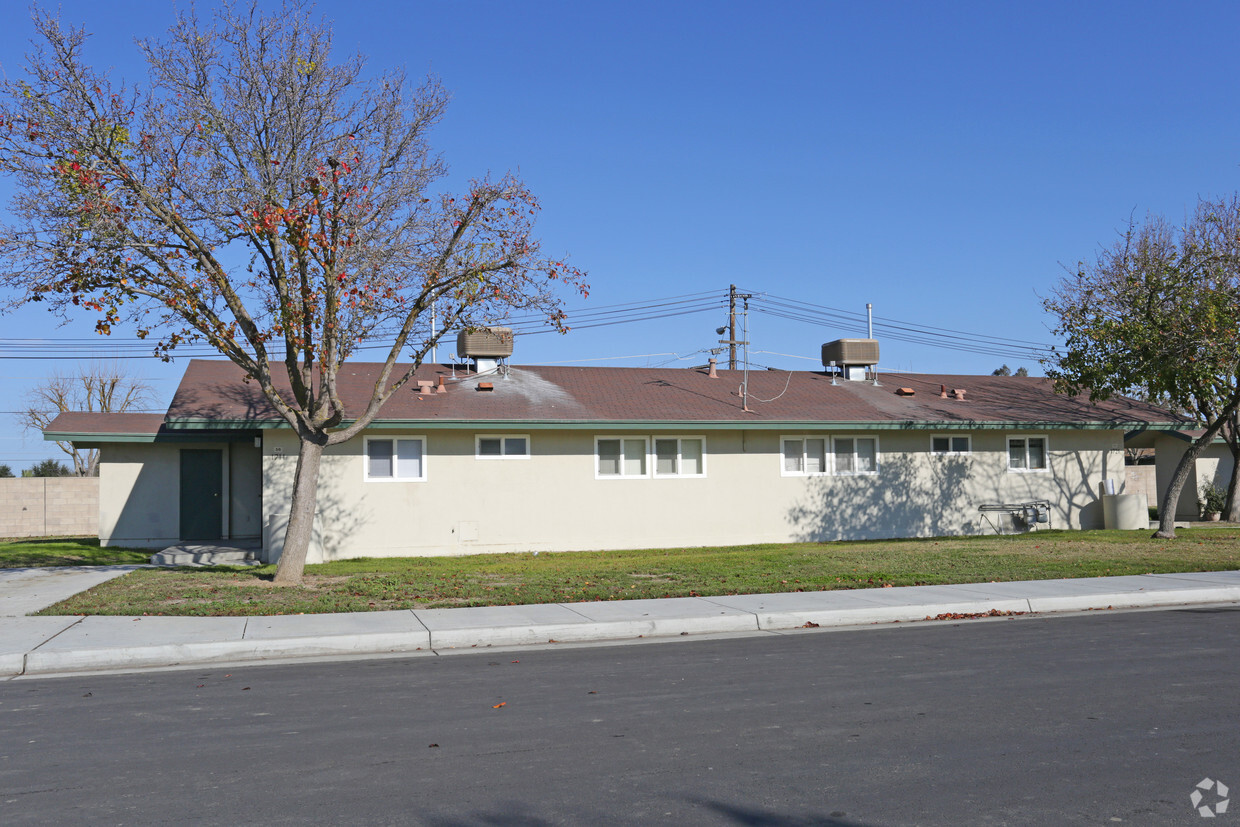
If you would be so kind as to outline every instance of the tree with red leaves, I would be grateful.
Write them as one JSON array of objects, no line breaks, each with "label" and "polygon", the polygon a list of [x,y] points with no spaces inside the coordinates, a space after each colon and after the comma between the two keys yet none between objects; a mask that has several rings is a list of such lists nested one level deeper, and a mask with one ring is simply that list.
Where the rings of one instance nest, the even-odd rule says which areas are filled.
[{"label": "tree with red leaves", "polygon": [[[182,14],[163,41],[139,43],[149,69],[145,88],[116,83],[84,62],[85,33],[36,10],[37,41],[25,78],[0,85],[0,166],[15,184],[10,226],[0,227],[0,284],[12,292],[13,303],[41,302],[57,313],[92,312],[100,334],[130,324],[165,359],[182,343],[206,343],[241,367],[301,440],[288,527],[275,581],[300,583],[316,505],[319,463],[324,448],[353,438],[369,425],[385,401],[406,383],[443,333],[501,320],[514,309],[543,312],[554,326],[565,331],[561,292],[587,292],[582,271],[545,256],[531,231],[539,203],[514,175],[474,180],[462,193],[437,195],[430,189],[446,170],[427,142],[428,132],[443,114],[448,96],[433,76],[414,87],[399,70],[368,78],[361,55],[333,63],[330,25],[312,18],[309,7],[293,0],[273,14],[225,3],[207,22]],[[390,347],[365,407],[348,411],[337,392],[337,373],[362,342],[380,337]],[[431,331],[432,306],[441,323]]]}]

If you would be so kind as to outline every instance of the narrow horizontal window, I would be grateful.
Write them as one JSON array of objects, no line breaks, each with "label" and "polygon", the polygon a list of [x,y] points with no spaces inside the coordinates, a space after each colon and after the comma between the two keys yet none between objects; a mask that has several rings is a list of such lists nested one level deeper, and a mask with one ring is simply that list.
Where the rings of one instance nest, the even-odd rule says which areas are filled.
[{"label": "narrow horizontal window", "polygon": [[530,455],[528,435],[477,435],[476,440],[476,459],[528,459]]},{"label": "narrow horizontal window", "polygon": [[971,437],[967,435],[962,436],[954,435],[934,435],[932,439],[931,452],[937,455],[960,454],[971,454]]}]

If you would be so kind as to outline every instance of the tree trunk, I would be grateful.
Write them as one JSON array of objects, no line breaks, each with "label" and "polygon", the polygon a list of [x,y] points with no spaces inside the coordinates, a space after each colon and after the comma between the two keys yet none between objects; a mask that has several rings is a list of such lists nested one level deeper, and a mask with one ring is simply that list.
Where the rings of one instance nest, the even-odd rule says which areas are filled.
[{"label": "tree trunk", "polygon": [[1178,504],[1183,487],[1204,445],[1195,441],[1182,457],[1165,492],[1159,507],[1159,527],[1153,537],[1163,539],[1175,539],[1175,521]]},{"label": "tree trunk", "polygon": [[1232,445],[1229,441],[1229,447],[1233,460],[1233,467],[1229,482],[1225,509],[1222,516],[1224,520],[1235,521],[1240,515],[1240,480],[1240,445]]},{"label": "tree trunk", "polygon": [[1175,539],[1175,514],[1182,489],[1196,460],[1206,446],[1210,444],[1220,431],[1225,423],[1236,410],[1240,397],[1234,397],[1225,412],[1198,439],[1194,440],[1179,462],[1159,507],[1159,528],[1152,537],[1162,539]]},{"label": "tree trunk", "polygon": [[281,554],[277,566],[274,582],[280,585],[299,585],[302,581],[316,510],[319,467],[324,445],[315,435],[302,435],[290,506],[290,513]]}]

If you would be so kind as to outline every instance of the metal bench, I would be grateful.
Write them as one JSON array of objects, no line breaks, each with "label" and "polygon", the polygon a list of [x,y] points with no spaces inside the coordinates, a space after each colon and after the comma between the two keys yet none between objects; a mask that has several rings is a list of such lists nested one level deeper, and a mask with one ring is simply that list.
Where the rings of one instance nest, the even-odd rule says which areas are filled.
[{"label": "metal bench", "polygon": [[1037,530],[1039,524],[1045,524],[1045,528],[1050,528],[1050,502],[1045,500],[1036,500],[1017,503],[984,503],[979,506],[979,511],[986,522],[997,534],[1003,534],[1002,520],[992,519],[992,515],[996,517],[1003,512],[1011,515],[1013,522],[1022,521],[1032,530]]}]

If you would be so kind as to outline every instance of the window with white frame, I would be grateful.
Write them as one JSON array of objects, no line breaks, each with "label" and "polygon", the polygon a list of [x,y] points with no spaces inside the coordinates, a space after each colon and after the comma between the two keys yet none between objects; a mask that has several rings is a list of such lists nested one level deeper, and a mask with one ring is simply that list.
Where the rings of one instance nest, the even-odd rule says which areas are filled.
[{"label": "window with white frame", "polygon": [[596,476],[601,478],[642,477],[648,476],[648,464],[649,440],[645,437],[598,437],[596,441]]},{"label": "window with white frame", "polygon": [[656,477],[683,476],[705,476],[704,437],[655,437],[654,442],[654,473]]},{"label": "window with white frame", "polygon": [[827,439],[820,437],[783,437],[782,442],[782,451],[783,457],[782,474],[786,476],[805,475],[817,475],[827,473],[826,460],[826,451]]},{"label": "window with white frame", "polygon": [[1047,438],[1043,436],[1018,436],[1007,438],[1008,454],[1008,470],[1013,471],[1043,471],[1048,469],[1047,448]]},{"label": "window with white frame", "polygon": [[476,459],[528,459],[530,455],[530,443],[527,435],[476,435]]},{"label": "window with white frame", "polygon": [[971,453],[971,437],[967,435],[931,435],[931,453],[937,455],[955,455]]},{"label": "window with white frame", "polygon": [[365,480],[370,481],[422,481],[426,480],[425,439],[420,437],[366,437],[365,442]]},{"label": "window with white frame", "polygon": [[833,443],[834,473],[839,474],[870,474],[877,473],[877,437],[834,437]]}]

